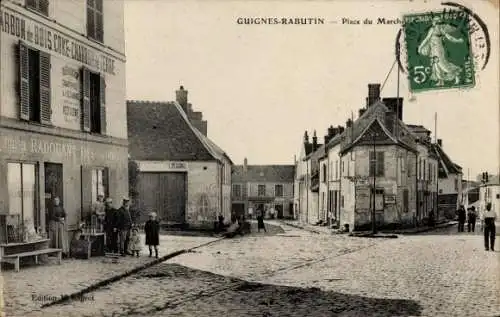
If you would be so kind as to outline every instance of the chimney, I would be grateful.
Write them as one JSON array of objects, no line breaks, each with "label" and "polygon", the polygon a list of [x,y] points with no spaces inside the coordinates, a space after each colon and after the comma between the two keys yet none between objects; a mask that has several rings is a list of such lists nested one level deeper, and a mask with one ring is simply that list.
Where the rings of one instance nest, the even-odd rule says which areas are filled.
[{"label": "chimney", "polygon": [[325,145],[329,142],[330,138],[330,137],[328,134],[324,136],[324,143]]},{"label": "chimney", "polygon": [[328,128],[328,135],[331,137],[335,136],[334,135],[334,129],[332,125]]},{"label": "chimney", "polygon": [[359,118],[360,117],[365,113],[366,109],[367,108],[362,108],[358,110],[359,114]]},{"label": "chimney", "polygon": [[337,127],[338,130],[338,134],[342,134],[344,131],[345,130],[344,127],[340,126]]},{"label": "chimney", "polygon": [[309,137],[307,131],[305,131],[304,136],[304,142],[305,144],[309,144]]},{"label": "chimney", "polygon": [[186,114],[186,115],[190,114],[188,112],[188,91],[183,88],[185,87],[181,86],[180,86],[179,90],[176,91],[176,101],[179,103]]},{"label": "chimney", "polygon": [[380,100],[380,84],[368,84],[368,107],[372,105],[377,101]]},{"label": "chimney", "polygon": [[247,172],[247,168],[248,164],[247,164],[248,162],[246,156],[244,159],[243,168],[244,172]]},{"label": "chimney", "polygon": [[[398,113],[398,119],[401,120],[402,120],[403,116],[403,99],[401,96],[399,99],[399,105],[398,102],[398,98],[393,97],[391,98],[383,98],[383,102],[389,110],[395,113]],[[399,111],[398,109],[399,107]]]},{"label": "chimney", "polygon": [[348,119],[346,122],[346,127],[349,128],[351,127],[353,122],[352,119]]},{"label": "chimney", "polygon": [[316,132],[314,129],[312,140],[313,142],[313,151],[315,151],[318,147]]},{"label": "chimney", "polygon": [[442,149],[442,139],[437,139],[437,142],[440,148],[441,147]]}]

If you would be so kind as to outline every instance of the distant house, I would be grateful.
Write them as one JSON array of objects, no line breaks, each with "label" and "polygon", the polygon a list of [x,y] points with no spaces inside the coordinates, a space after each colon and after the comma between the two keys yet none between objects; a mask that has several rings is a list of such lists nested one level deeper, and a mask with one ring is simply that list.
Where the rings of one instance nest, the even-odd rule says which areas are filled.
[{"label": "distant house", "polygon": [[488,183],[480,186],[479,189],[479,212],[482,213],[487,209],[485,208],[487,203],[492,203],[492,210],[496,212],[497,216],[497,220],[500,220],[500,183]]},{"label": "distant house", "polygon": [[239,165],[233,166],[232,177],[232,211],[238,215],[245,214],[246,217],[250,208],[254,213],[258,209],[266,212],[266,216],[270,216],[273,209],[277,218],[293,218],[293,195],[294,177],[295,165],[248,165],[246,157],[243,165]]},{"label": "distant house", "polygon": [[452,216],[458,208],[461,203],[462,191],[462,177],[463,175],[461,167],[453,162],[448,155],[444,152],[442,140],[438,139],[436,144],[431,145],[433,150],[438,159],[439,164],[438,181],[439,181],[438,188],[439,190],[438,195],[439,199],[438,204],[438,210],[440,214]]},{"label": "distant house", "polygon": [[127,108],[129,147],[129,157],[138,164],[139,171],[137,206],[144,214],[151,211],[157,212],[161,222],[171,225],[187,224],[191,226],[211,227],[219,214],[223,214],[226,219],[230,218],[231,170],[232,163],[228,155],[210,140],[192,124],[179,102],[165,102],[127,101]]},{"label": "distant house", "polygon": [[300,219],[301,217],[305,217],[307,209],[307,186],[306,182],[308,181],[308,169],[307,162],[303,160],[307,156],[313,151],[313,143],[310,142],[307,130],[304,134],[303,140],[300,147],[298,159],[295,162],[294,189],[294,205],[293,209],[294,213],[294,219]]}]

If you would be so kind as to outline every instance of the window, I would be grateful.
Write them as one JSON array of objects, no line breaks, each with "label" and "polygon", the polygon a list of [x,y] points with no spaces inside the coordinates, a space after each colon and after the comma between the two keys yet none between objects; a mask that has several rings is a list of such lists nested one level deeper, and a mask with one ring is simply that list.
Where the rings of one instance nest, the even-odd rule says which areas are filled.
[{"label": "window", "polygon": [[322,176],[323,182],[326,182],[327,178],[327,169],[326,164],[322,164]]},{"label": "window", "polygon": [[264,185],[258,185],[258,196],[265,196],[266,192],[266,186]]},{"label": "window", "polygon": [[91,38],[100,42],[103,42],[103,0],[87,0],[87,35]]},{"label": "window", "polygon": [[92,186],[91,195],[92,202],[96,201],[99,194],[105,197],[109,197],[108,174],[108,168],[94,168],[91,173],[91,182]]},{"label": "window", "polygon": [[33,10],[37,11],[47,16],[48,16],[49,0],[26,0],[26,7]]},{"label": "window", "polygon": [[50,124],[51,120],[51,102],[50,73],[50,55],[46,53],[30,48],[21,41],[19,44],[19,68],[20,84],[19,88],[20,114],[20,119],[23,120],[46,124]]},{"label": "window", "polygon": [[[283,195],[283,186],[284,185],[279,184],[275,185],[275,196],[278,197],[282,197]],[[264,191],[265,193],[265,190]]]},{"label": "window", "polygon": [[369,158],[370,162],[369,169],[369,176],[373,177],[374,176],[379,177],[383,177],[384,175],[384,152],[378,152],[370,151]]},{"label": "window", "polygon": [[203,193],[204,194],[201,194],[199,201],[198,208],[200,215],[207,215],[209,212],[209,202],[207,194]]},{"label": "window", "polygon": [[106,132],[106,118],[105,95],[105,83],[104,78],[95,73],[91,72],[87,69],[83,67],[82,72],[83,98],[82,99],[82,129],[87,132],[105,134]]},{"label": "window", "polygon": [[37,230],[40,225],[40,216],[38,212],[37,195],[37,173],[35,164],[17,163],[7,163],[7,181],[9,204],[9,216],[19,216],[20,218],[10,225],[21,227],[25,225]]},{"label": "window", "polygon": [[241,185],[239,184],[234,184],[233,187],[233,196],[236,197],[241,197]]}]

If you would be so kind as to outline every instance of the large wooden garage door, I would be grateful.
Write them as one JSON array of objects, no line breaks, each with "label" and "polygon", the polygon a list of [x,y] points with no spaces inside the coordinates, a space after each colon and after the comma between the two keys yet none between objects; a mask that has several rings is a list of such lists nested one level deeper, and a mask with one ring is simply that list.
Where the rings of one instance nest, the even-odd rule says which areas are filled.
[{"label": "large wooden garage door", "polygon": [[162,222],[175,223],[185,223],[186,193],[186,177],[185,173],[164,172],[166,173],[141,173],[139,184],[139,197],[141,209],[145,212],[155,211]]}]

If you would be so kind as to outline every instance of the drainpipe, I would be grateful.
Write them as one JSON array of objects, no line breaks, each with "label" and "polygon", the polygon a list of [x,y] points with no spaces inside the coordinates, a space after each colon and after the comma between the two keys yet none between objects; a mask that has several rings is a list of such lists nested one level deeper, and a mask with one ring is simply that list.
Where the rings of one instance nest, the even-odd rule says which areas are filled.
[{"label": "drainpipe", "polygon": [[[415,166],[416,166],[415,171],[416,190],[416,218],[417,218],[420,212],[419,207],[419,198],[420,198],[418,194],[419,185],[418,178],[419,173],[418,168],[419,164],[418,163],[418,152],[419,151],[415,152],[415,159],[416,157]],[[414,224],[415,228],[417,225],[417,219],[415,219]]]},{"label": "drainpipe", "polygon": [[[339,186],[338,197],[336,202],[337,206],[335,206],[336,213],[338,224],[339,222],[339,229],[341,229],[340,224],[341,226],[341,220],[340,222],[341,216],[341,211],[342,191],[342,181],[343,177],[342,170],[341,165],[342,167],[342,157],[340,151],[339,152],[339,160],[340,164],[339,169]],[[350,165],[349,163],[348,167],[349,169],[349,165]],[[349,159],[348,162],[350,163]]]},{"label": "drainpipe", "polygon": [[309,187],[310,187],[309,180],[309,165],[307,161],[306,162],[306,198],[306,223],[308,223],[309,205],[308,205]]}]

